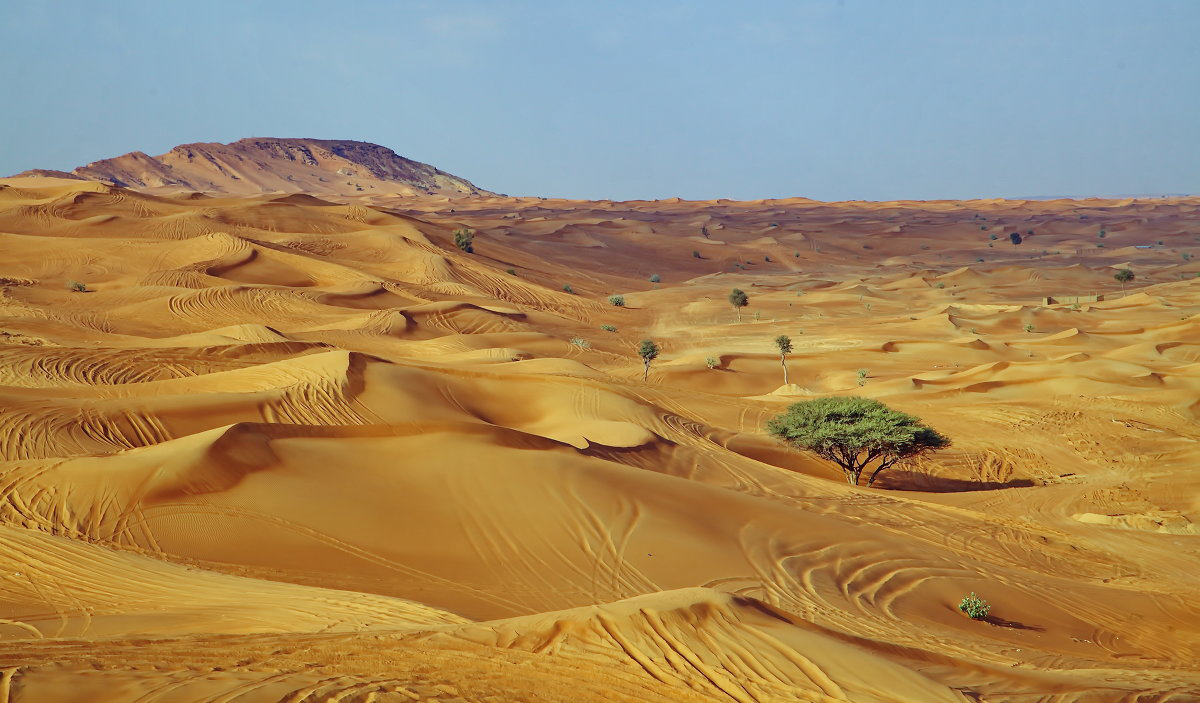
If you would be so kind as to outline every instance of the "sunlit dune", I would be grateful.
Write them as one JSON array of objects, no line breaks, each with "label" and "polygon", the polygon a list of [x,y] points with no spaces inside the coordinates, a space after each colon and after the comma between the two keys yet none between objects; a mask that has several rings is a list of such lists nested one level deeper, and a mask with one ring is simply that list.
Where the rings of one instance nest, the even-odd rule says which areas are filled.
[{"label": "sunlit dune", "polygon": [[[576,201],[496,196],[439,171],[415,187],[372,176],[322,189],[300,172],[241,173],[242,189],[206,187],[179,149],[174,180],[144,154],[78,171],[0,180],[0,701],[324,701],[999,702],[1183,701],[1200,699],[1199,473],[1200,363],[1200,199],[826,203],[799,198],[752,201]],[[763,426],[792,403],[831,395],[866,396],[918,417],[953,440],[950,448],[889,469],[872,487],[848,485],[837,466],[777,442]],[[988,619],[968,619],[957,606],[972,591],[992,604]],[[635,349],[646,338],[662,346],[647,372]],[[140,190],[94,181],[102,166]],[[790,335],[786,384],[775,337]],[[475,231],[470,253],[454,244],[459,229]],[[745,291],[749,305],[731,307],[730,289]]]}]

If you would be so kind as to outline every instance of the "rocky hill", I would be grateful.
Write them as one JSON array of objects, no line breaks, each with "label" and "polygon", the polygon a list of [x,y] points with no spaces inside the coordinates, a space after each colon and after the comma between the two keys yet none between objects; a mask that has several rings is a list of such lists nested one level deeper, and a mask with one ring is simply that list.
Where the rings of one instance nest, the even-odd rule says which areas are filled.
[{"label": "rocky hill", "polygon": [[183,190],[235,194],[286,192],[338,195],[426,194],[453,195],[490,194],[468,181],[426,164],[402,157],[389,148],[368,142],[293,138],[248,138],[229,143],[196,143],[180,145],[157,157],[136,151],[117,157],[94,162],[75,169],[70,173],[41,170],[27,171],[19,176],[73,176],[139,190]]}]

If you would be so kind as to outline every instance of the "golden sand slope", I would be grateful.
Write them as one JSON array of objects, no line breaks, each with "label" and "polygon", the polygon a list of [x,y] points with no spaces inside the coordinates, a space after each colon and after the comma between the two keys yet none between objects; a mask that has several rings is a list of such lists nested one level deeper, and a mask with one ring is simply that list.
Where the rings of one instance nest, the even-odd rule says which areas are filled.
[{"label": "golden sand slope", "polygon": [[[1200,340],[1194,201],[823,204],[808,201],[583,203],[532,199],[369,199],[340,205],[303,196],[228,199],[154,196],[81,181],[29,178],[0,183],[0,701],[1024,701],[1193,700],[1200,696],[1197,478]],[[921,416],[955,440],[952,450],[883,476],[875,489],[847,487],[835,469],[766,438],[762,423],[797,398],[860,393]],[[665,346],[646,383],[631,348],[647,336]],[[955,607],[972,590],[994,605],[988,622],[967,620]],[[784,332],[796,343],[786,387],[770,340]],[[464,224],[479,229],[472,256],[454,249],[449,230]],[[724,298],[735,285],[752,297],[740,324]],[[1138,273],[1126,296],[1111,275],[1122,264]]]}]

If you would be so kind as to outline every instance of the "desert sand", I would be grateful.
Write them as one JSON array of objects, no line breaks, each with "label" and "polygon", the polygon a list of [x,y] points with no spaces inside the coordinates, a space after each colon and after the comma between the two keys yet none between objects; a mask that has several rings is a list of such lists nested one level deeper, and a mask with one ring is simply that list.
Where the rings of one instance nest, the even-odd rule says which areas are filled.
[{"label": "desert sand", "polygon": [[[163,188],[149,193],[86,180],[26,176],[0,180],[0,702],[253,701],[1071,702],[1200,700],[1199,472],[1200,312],[1200,199],[831,203],[804,200],[587,202],[529,198],[288,193],[225,195]],[[859,393],[918,416],[954,440],[952,448],[883,474],[874,488],[848,486],[836,468],[769,438],[763,423],[798,399]],[[956,606],[972,590],[993,605],[988,621],[969,620]],[[645,383],[634,347],[648,337],[664,348]],[[787,387],[771,340],[792,336]],[[725,297],[734,286],[751,296],[740,322]],[[475,228],[474,254],[454,247],[453,229]],[[1122,266],[1137,274],[1124,288],[1112,276]]]}]

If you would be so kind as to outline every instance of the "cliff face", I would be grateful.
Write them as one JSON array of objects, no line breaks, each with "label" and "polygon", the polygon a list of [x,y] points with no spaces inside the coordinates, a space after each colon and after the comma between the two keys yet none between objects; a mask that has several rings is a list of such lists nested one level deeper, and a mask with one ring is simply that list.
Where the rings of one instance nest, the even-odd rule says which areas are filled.
[{"label": "cliff face", "polygon": [[[140,190],[187,190],[235,194],[251,194],[267,192],[301,192],[317,194],[398,194],[490,195],[470,182],[429,165],[402,157],[390,149],[373,143],[343,140],[248,138],[229,143],[197,143],[180,145],[155,158],[139,151],[99,161],[75,169],[71,172],[79,177]],[[20,175],[39,175],[33,171]]]}]

